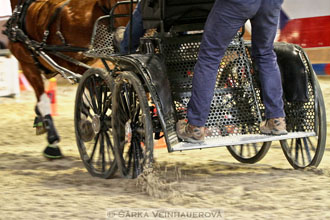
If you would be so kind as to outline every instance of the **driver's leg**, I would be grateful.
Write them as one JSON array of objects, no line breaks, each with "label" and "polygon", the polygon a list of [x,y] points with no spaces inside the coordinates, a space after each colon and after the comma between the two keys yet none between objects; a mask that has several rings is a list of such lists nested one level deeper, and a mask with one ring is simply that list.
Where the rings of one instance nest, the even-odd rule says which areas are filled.
[{"label": "driver's leg", "polygon": [[136,8],[133,13],[133,20],[131,46],[131,50],[129,50],[129,40],[130,26],[131,22],[128,23],[125,30],[124,35],[124,37],[120,45],[120,53],[123,54],[127,54],[130,52],[135,52],[139,46],[141,36],[142,37],[143,37],[146,31],[143,27],[141,3],[139,2],[136,7]]},{"label": "driver's leg", "polygon": [[280,12],[283,0],[263,0],[260,8],[255,16],[251,19],[252,31],[252,55],[254,62],[258,65],[260,79],[261,83],[263,102],[265,106],[265,111],[266,121],[262,123],[260,129],[262,133],[267,134],[281,135],[287,133],[285,119],[284,120],[285,115],[283,107],[283,101],[282,97],[283,93],[280,71],[277,62],[277,58],[273,49],[274,39],[276,35]]},{"label": "driver's leg", "polygon": [[196,126],[204,126],[208,117],[210,106],[213,96],[216,79],[220,62],[229,44],[238,31],[245,23],[249,17],[253,16],[256,12],[260,4],[260,0],[243,0],[239,1],[217,0],[210,13],[206,22],[198,56],[198,60],[195,66],[192,87],[192,95],[188,105],[188,110],[187,114],[189,123]]},{"label": "driver's leg", "polygon": [[203,38],[201,43],[197,62],[195,66],[192,87],[192,95],[188,105],[187,113],[188,123],[180,120],[177,124],[177,133],[180,138],[189,142],[202,142],[204,138],[204,127],[209,114],[211,102],[213,98],[215,84],[220,62],[229,44],[238,31],[245,23],[247,19],[254,16],[260,6],[261,0],[217,0],[214,5],[209,15],[204,28]]}]

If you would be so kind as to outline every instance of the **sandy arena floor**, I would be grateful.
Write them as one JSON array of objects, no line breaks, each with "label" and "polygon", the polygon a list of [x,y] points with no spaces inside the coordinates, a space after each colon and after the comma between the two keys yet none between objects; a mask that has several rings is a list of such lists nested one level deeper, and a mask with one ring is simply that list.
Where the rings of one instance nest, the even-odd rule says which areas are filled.
[{"label": "sandy arena floor", "polygon": [[[225,148],[220,148],[183,152],[169,153],[164,149],[155,149],[155,157],[160,168],[159,175],[163,182],[154,184],[154,193],[149,193],[142,191],[142,187],[136,184],[136,180],[118,178],[106,180],[93,177],[88,173],[81,162],[75,140],[73,120],[74,101],[76,86],[58,86],[57,95],[59,116],[55,116],[55,122],[62,139],[60,145],[65,158],[61,160],[48,161],[42,155],[42,151],[47,144],[45,136],[35,136],[35,131],[32,127],[34,116],[33,110],[35,103],[34,93],[30,91],[24,91],[19,98],[0,98],[0,219],[105,219],[107,208],[173,208],[177,207],[186,208],[218,208],[224,211],[226,219],[330,219],[330,155],[328,146],[319,168],[302,171],[293,170],[286,160],[278,142],[274,143],[265,158],[257,164],[253,165],[240,164],[233,158]],[[330,79],[321,78],[320,81],[327,108],[330,109]]]}]

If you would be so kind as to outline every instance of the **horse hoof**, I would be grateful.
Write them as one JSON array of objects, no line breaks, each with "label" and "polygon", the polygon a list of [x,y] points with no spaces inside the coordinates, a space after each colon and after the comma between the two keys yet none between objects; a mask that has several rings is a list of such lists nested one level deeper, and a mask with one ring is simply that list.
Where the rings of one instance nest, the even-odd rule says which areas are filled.
[{"label": "horse hoof", "polygon": [[49,144],[45,149],[43,153],[44,156],[48,159],[59,159],[63,158],[63,156],[61,152],[59,147],[57,145],[53,145]]}]

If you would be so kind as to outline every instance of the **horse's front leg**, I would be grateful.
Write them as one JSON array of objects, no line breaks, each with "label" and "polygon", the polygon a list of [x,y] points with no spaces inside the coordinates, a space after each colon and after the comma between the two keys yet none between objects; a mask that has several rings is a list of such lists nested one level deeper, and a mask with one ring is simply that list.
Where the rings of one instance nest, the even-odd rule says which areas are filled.
[{"label": "horse's front leg", "polygon": [[51,159],[57,159],[62,157],[62,155],[59,147],[58,146],[59,140],[60,142],[60,137],[55,127],[54,122],[51,116],[51,105],[50,100],[46,93],[43,93],[39,98],[39,102],[37,103],[36,110],[37,115],[41,116],[44,129],[47,131],[47,137],[48,145],[45,149],[44,152],[44,156]]},{"label": "horse's front leg", "polygon": [[26,63],[21,62],[21,66],[25,76],[33,88],[35,92],[38,101],[35,110],[37,115],[35,121],[34,125],[37,130],[37,135],[42,133],[47,132],[47,138],[48,144],[43,153],[45,157],[51,159],[55,159],[62,158],[63,156],[58,145],[60,138],[54,124],[54,122],[51,116],[51,105],[50,100],[44,90],[44,84],[41,75],[41,71],[34,64]]}]

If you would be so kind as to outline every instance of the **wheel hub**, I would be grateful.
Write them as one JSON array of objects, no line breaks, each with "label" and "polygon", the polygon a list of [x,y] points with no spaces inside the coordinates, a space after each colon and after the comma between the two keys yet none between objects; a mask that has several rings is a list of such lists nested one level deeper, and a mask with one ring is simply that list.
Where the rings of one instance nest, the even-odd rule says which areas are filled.
[{"label": "wheel hub", "polygon": [[92,122],[88,121],[89,120],[82,119],[80,125],[79,130],[80,128],[81,138],[84,142],[88,142],[92,140],[94,138],[95,134],[92,126]]},{"label": "wheel hub", "polygon": [[92,127],[95,133],[98,133],[100,130],[101,129],[100,116],[96,115],[94,115],[92,119]]},{"label": "wheel hub", "polygon": [[130,120],[126,122],[125,127],[125,137],[128,139],[126,140],[129,144],[131,142],[132,136],[131,120]]}]

